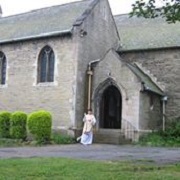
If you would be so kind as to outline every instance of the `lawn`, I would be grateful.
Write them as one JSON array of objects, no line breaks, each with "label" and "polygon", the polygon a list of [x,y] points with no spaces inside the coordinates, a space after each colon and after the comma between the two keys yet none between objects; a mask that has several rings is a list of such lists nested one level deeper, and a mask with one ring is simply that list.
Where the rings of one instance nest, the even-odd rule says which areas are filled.
[{"label": "lawn", "polygon": [[77,160],[61,158],[16,158],[12,159],[0,159],[0,180],[72,180],[118,180],[180,180],[180,164],[159,166],[155,165],[152,163],[148,164],[147,162],[118,162],[106,161],[106,162],[82,160]]}]

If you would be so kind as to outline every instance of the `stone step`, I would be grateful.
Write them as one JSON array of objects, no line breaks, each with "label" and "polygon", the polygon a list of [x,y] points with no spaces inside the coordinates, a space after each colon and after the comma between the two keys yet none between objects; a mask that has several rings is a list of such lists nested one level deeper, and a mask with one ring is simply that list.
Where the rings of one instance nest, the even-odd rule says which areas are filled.
[{"label": "stone step", "polygon": [[125,138],[122,132],[118,129],[119,130],[113,129],[100,129],[98,130],[94,130],[94,136],[93,140],[95,143],[110,144],[129,144],[132,142],[129,140],[125,139]]}]

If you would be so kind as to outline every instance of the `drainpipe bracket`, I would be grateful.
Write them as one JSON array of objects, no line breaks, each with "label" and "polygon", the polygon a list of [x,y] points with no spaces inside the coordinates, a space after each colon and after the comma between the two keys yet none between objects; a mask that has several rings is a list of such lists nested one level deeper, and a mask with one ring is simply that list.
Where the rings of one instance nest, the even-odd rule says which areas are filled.
[{"label": "drainpipe bracket", "polygon": [[92,70],[88,70],[87,73],[89,75],[93,75],[93,71]]}]

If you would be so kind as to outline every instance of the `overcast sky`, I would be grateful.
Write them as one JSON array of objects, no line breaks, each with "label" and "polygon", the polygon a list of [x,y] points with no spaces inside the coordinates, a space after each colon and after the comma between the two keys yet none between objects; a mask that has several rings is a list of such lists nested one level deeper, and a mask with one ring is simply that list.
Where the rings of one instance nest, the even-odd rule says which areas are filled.
[{"label": "overcast sky", "polygon": [[[0,4],[3,12],[3,16],[7,16],[15,14],[17,14],[29,11],[35,9],[37,9],[50,6],[62,4],[75,1],[79,1],[77,0],[0,0]],[[134,0],[109,0],[109,1],[113,14],[121,14],[128,13],[131,9],[131,4],[136,1]]]}]

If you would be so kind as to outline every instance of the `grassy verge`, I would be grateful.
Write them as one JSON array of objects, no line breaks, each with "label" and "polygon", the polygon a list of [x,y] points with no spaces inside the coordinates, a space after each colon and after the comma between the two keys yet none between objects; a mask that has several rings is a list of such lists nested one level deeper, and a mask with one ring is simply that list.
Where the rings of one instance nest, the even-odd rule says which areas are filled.
[{"label": "grassy verge", "polygon": [[37,146],[47,144],[71,144],[75,143],[75,139],[71,137],[66,135],[62,135],[55,133],[53,133],[51,139],[51,141],[49,142],[44,143],[40,143],[36,141],[24,141],[19,139],[1,138],[0,139],[0,147],[11,147],[28,146]]},{"label": "grassy verge", "polygon": [[48,179],[55,180],[59,179],[66,180],[98,180],[119,179],[126,180],[130,179],[137,180],[142,180],[146,179],[151,180],[178,180],[180,176],[180,164],[165,166],[159,166],[148,165],[134,164],[130,162],[101,162],[82,160],[76,160],[60,158],[30,158],[32,159],[26,158],[28,159],[6,159],[0,160],[0,180],[17,180],[21,179],[28,180],[50,180]]},{"label": "grassy verge", "polygon": [[10,139],[4,138],[0,138],[0,147],[12,147],[23,146],[24,142],[21,140]]}]

